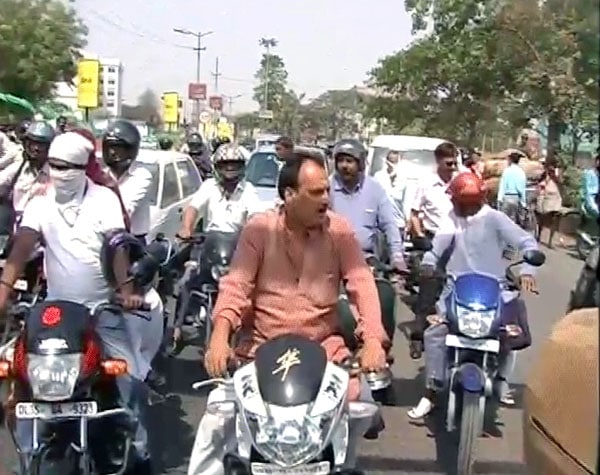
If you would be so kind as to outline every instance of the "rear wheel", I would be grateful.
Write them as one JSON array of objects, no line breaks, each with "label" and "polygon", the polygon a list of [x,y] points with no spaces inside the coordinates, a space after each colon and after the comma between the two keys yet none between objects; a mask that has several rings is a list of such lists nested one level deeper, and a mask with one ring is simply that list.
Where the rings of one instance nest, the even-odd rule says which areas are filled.
[{"label": "rear wheel", "polygon": [[479,404],[480,394],[466,391],[463,391],[462,402],[462,412],[460,430],[460,437],[458,450],[457,467],[457,473],[463,475],[472,475],[474,472],[474,464],[476,457],[476,445],[481,425],[481,419],[484,415],[480,414]]}]

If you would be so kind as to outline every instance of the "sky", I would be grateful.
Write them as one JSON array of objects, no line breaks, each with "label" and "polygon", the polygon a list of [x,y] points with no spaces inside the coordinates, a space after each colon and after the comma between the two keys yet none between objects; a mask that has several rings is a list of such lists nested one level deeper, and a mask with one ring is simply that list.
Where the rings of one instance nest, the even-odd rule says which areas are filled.
[{"label": "sky", "polygon": [[233,103],[233,113],[259,109],[252,99],[252,90],[256,82],[253,78],[265,50],[258,44],[261,37],[278,39],[278,45],[272,52],[281,56],[285,63],[290,87],[307,98],[313,98],[330,89],[345,89],[365,83],[368,71],[376,65],[378,60],[405,47],[411,41],[411,22],[402,0],[226,0],[208,2],[204,0],[75,0],[76,9],[89,29],[87,50],[102,57],[119,58],[124,66],[124,102],[133,104],[145,89],[150,88],[157,93],[176,91],[187,97],[187,84],[196,80],[196,53],[188,48],[195,46],[196,38],[172,32],[174,28],[213,33],[203,38],[204,51],[201,58],[201,82],[207,83],[209,96],[215,92],[214,78],[215,60],[219,58],[220,77],[217,92],[226,96],[239,96]]}]

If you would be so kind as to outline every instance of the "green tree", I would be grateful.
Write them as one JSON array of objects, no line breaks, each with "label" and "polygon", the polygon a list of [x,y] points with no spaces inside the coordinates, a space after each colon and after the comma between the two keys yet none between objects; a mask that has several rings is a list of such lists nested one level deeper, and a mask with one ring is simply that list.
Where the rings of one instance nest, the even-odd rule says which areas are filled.
[{"label": "green tree", "polygon": [[34,101],[51,97],[56,82],[65,81],[70,82],[76,75],[77,69],[76,65],[80,49],[85,46],[87,30],[70,5],[61,0],[0,0],[0,91],[7,92]]},{"label": "green tree", "polygon": [[267,94],[267,110],[275,111],[279,109],[282,100],[287,91],[287,82],[288,74],[286,70],[284,61],[279,55],[268,53],[263,55],[259,68],[254,77],[259,81],[257,85],[254,89],[254,99],[259,105],[262,110],[265,106],[265,91]]}]

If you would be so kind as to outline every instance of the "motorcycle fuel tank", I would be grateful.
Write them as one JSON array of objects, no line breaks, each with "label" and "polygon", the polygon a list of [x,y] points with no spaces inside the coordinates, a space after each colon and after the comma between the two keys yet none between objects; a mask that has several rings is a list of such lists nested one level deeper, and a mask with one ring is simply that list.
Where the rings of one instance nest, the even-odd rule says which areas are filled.
[{"label": "motorcycle fuel tank", "polygon": [[327,358],[324,350],[318,343],[303,337],[292,335],[285,335],[269,341],[265,343],[257,349],[255,361],[259,390],[263,399],[266,403],[284,407],[296,406],[309,403],[315,400],[319,391],[327,363]]}]

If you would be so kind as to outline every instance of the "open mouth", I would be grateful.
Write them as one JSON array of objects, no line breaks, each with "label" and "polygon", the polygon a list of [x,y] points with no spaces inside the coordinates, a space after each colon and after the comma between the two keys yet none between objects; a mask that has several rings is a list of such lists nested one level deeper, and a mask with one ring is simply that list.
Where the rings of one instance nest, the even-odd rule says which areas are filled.
[{"label": "open mouth", "polygon": [[327,205],[322,205],[318,210],[319,215],[323,215],[326,214],[328,207]]}]

